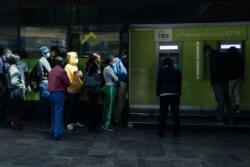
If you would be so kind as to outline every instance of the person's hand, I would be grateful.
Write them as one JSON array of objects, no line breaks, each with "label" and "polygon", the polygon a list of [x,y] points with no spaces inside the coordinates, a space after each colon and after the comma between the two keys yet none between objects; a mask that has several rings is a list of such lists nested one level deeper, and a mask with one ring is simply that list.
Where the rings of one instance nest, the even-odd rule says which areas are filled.
[{"label": "person's hand", "polygon": [[82,71],[79,70],[78,73],[79,77],[82,77],[83,75]]},{"label": "person's hand", "polygon": [[31,87],[29,86],[27,86],[27,91],[30,92],[31,92]]}]

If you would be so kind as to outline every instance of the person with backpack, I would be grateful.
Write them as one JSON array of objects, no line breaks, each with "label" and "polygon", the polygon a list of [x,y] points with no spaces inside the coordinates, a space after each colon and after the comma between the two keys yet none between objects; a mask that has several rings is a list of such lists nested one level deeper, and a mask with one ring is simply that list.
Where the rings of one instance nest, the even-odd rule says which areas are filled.
[{"label": "person with backpack", "polygon": [[8,69],[10,65],[9,63],[10,59],[10,54],[11,56],[12,52],[10,49],[6,48],[5,48],[0,56],[1,56],[0,59],[0,113],[3,118],[5,122],[9,123],[11,120],[10,115],[8,111],[9,97],[9,93],[7,84],[7,80],[6,76]]},{"label": "person with backpack", "polygon": [[48,86],[48,75],[51,70],[51,67],[48,61],[48,59],[50,56],[50,51],[47,46],[44,46],[40,48],[38,50],[41,57],[38,61],[37,68],[37,74],[39,77],[39,90],[40,96],[39,107],[39,111],[38,111],[40,119],[40,123],[45,125],[47,124],[46,121],[48,120],[47,116],[51,114],[48,114],[50,110],[50,104]]},{"label": "person with backpack", "polygon": [[127,77],[128,79],[127,71],[123,63],[122,64],[122,60],[119,55],[118,57],[115,57],[114,60],[115,63],[111,65],[115,74],[118,78],[120,82],[119,81],[119,85],[117,85],[117,95],[115,111],[114,116],[113,123],[114,125],[118,125],[121,122],[123,113],[124,113],[126,100],[127,90]]}]

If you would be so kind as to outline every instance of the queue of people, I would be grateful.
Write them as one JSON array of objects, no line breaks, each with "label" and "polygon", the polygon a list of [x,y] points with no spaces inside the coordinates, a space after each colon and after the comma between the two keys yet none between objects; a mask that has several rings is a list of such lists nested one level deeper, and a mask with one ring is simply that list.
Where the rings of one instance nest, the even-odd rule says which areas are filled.
[{"label": "queue of people", "polygon": [[[40,95],[39,108],[39,117],[41,122],[46,121],[46,115],[51,114],[51,135],[54,140],[60,140],[64,132],[64,124],[68,130],[72,130],[76,127],[84,127],[84,125],[79,117],[81,92],[85,89],[88,99],[89,123],[88,132],[99,132],[101,128],[107,131],[113,131],[115,126],[119,124],[122,120],[123,113],[125,110],[125,104],[127,93],[127,85],[128,79],[126,55],[124,50],[121,50],[121,54],[116,57],[111,55],[107,56],[103,62],[104,67],[101,66],[101,55],[97,53],[91,53],[87,62],[84,66],[83,73],[78,67],[79,59],[76,52],[67,52],[67,62],[65,66],[64,60],[58,53],[56,49],[51,50],[45,46],[38,49],[40,57],[37,63],[36,72],[39,78],[38,86]],[[228,120],[230,124],[234,124],[234,112],[239,113],[240,101],[240,88],[244,79],[244,63],[236,48],[232,47],[224,55],[207,44],[204,48],[204,54],[209,56],[210,74],[211,83],[217,104],[216,115],[216,123],[220,124],[224,124],[224,109],[225,105],[228,115]],[[25,94],[31,91],[28,79],[28,67],[26,63],[20,60],[20,55],[5,48],[0,60],[0,76],[1,110],[4,114],[5,121],[9,123],[12,129],[17,130],[22,129],[21,117],[24,106]],[[156,90],[157,96],[160,96],[160,112],[158,134],[162,138],[164,135],[165,123],[169,108],[170,107],[173,118],[174,126],[173,136],[178,137],[180,132],[180,121],[179,110],[182,82],[182,76],[180,71],[174,67],[172,58],[165,58],[163,61],[163,67],[159,70],[157,78]],[[88,86],[83,82],[86,77],[93,78],[99,82],[94,86]],[[98,107],[101,100],[103,108]],[[64,99],[66,99],[66,105],[64,108]],[[51,59],[51,53],[53,53],[53,57]],[[66,119],[66,124],[63,123]]]},{"label": "queue of people", "polygon": [[[40,97],[38,110],[39,122],[44,123],[50,116],[51,135],[54,140],[60,140],[64,133],[64,124],[68,130],[72,130],[76,127],[85,127],[79,116],[80,106],[80,101],[82,90],[86,91],[88,99],[89,121],[89,132],[99,132],[101,128],[108,131],[113,131],[114,119],[117,98],[117,93],[121,82],[126,82],[127,76],[127,71],[120,59],[109,55],[104,61],[104,69],[102,69],[100,64],[101,60],[100,54],[96,53],[91,54],[84,68],[84,72],[78,69],[79,58],[76,52],[67,52],[67,64],[65,66],[64,59],[57,53],[55,48],[52,50],[45,46],[38,49],[40,57],[37,62],[35,71],[39,79],[38,88]],[[0,81],[1,90],[6,94],[5,99],[1,99],[1,103],[5,102],[1,109],[4,113],[5,121],[9,123],[12,129],[17,130],[22,129],[21,116],[24,106],[26,92],[30,92],[31,90],[29,78],[28,74],[29,70],[27,64],[20,60],[20,55],[17,53],[12,53],[10,49],[5,49],[0,61],[0,75],[1,83]],[[85,75],[95,75],[100,79],[100,83],[95,87],[85,89],[83,82]],[[103,102],[103,109],[100,110],[99,103],[101,99]],[[126,108],[122,106],[123,108],[119,107],[119,114]],[[119,75],[123,75],[122,81],[119,80]],[[101,115],[103,119],[99,119]],[[66,125],[64,122],[66,119]]]}]

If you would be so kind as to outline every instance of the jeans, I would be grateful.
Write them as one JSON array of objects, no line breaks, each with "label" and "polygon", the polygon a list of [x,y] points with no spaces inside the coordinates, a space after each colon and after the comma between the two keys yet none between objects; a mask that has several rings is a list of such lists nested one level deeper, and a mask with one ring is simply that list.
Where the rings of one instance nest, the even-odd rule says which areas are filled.
[{"label": "jeans", "polygon": [[64,102],[64,92],[50,92],[50,96],[51,112],[51,132],[52,136],[54,139],[58,139],[62,137],[64,130],[63,118]]},{"label": "jeans", "polygon": [[233,110],[232,105],[229,94],[229,87],[227,82],[223,83],[212,83],[212,85],[214,92],[217,104],[217,112],[216,116],[219,121],[223,121],[224,107],[225,104],[227,109],[229,115],[228,115],[230,120],[234,119],[233,118]]},{"label": "jeans", "polygon": [[38,114],[39,112],[40,119],[44,120],[46,116],[47,113],[48,115],[50,108],[50,102],[48,88],[48,83],[44,82],[40,82],[39,85],[40,100],[39,103],[39,109]]},{"label": "jeans", "polygon": [[159,125],[158,130],[159,134],[163,134],[163,133],[165,126],[166,119],[168,114],[169,107],[170,105],[173,120],[174,128],[174,134],[178,134],[180,130],[180,122],[179,109],[180,99],[180,95],[169,95],[165,96],[160,96],[160,110]]}]

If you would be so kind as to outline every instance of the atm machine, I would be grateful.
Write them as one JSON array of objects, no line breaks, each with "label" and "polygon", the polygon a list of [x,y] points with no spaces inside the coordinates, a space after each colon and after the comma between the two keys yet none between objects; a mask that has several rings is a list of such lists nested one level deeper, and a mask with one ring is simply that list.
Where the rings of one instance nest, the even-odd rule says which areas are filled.
[{"label": "atm machine", "polygon": [[162,61],[167,57],[171,58],[173,61],[174,67],[181,69],[181,57],[180,59],[181,51],[181,44],[177,42],[159,42],[158,45],[158,53],[159,59],[158,64],[158,68],[159,70],[162,66]]},{"label": "atm machine", "polygon": [[231,47],[235,47],[237,48],[240,55],[244,60],[245,51],[244,53],[245,49],[245,42],[243,41],[218,41],[217,46],[219,51],[224,52],[222,53],[226,53],[229,48]]},{"label": "atm machine", "polygon": [[[220,41],[217,43],[218,49],[218,50],[222,52],[222,53],[226,53],[230,47],[234,47],[237,48],[238,51],[240,56],[242,57],[244,63],[245,57],[244,59],[245,55],[245,41]],[[245,64],[244,65],[245,67]]]}]

